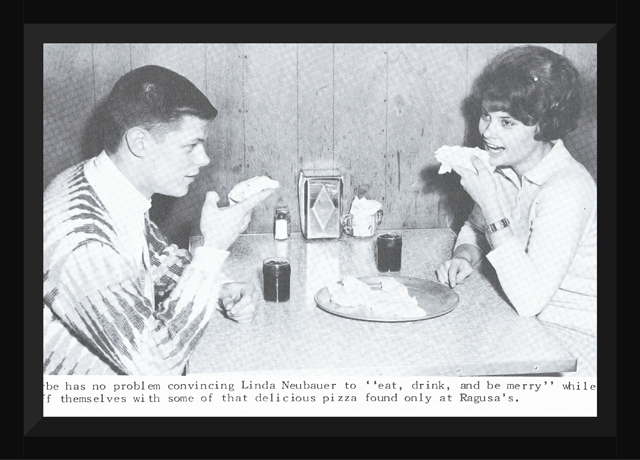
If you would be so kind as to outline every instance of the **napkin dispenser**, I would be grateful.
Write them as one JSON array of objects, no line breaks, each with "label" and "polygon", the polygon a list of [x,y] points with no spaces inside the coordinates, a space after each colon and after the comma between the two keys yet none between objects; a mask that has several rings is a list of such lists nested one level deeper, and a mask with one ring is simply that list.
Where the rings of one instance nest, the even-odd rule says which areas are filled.
[{"label": "napkin dispenser", "polygon": [[298,190],[298,195],[300,214],[301,232],[306,239],[339,238],[341,233],[340,218],[342,211],[343,177],[335,170],[302,170],[299,177]]}]

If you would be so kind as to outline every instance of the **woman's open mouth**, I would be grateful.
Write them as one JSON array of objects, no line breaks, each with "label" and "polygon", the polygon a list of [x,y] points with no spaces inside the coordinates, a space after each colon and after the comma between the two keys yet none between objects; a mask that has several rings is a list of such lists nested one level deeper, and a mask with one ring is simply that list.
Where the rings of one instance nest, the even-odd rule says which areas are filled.
[{"label": "woman's open mouth", "polygon": [[485,141],[485,149],[491,156],[495,156],[501,154],[504,149],[504,147],[502,147],[495,145],[489,143]]}]

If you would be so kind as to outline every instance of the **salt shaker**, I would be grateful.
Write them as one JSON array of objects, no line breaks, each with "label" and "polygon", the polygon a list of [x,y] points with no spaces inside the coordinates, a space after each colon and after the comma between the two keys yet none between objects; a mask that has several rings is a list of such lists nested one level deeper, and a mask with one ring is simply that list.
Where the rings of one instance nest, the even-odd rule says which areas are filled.
[{"label": "salt shaker", "polygon": [[288,206],[280,206],[276,208],[276,212],[274,224],[274,235],[275,239],[280,240],[287,239],[290,235],[291,221]]}]

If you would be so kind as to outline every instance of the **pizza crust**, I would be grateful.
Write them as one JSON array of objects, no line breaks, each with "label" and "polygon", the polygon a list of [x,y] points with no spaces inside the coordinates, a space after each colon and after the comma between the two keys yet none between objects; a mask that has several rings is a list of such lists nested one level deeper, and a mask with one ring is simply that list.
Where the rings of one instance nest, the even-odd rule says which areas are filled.
[{"label": "pizza crust", "polygon": [[444,174],[452,171],[453,166],[465,168],[475,172],[476,170],[471,161],[471,156],[476,155],[492,173],[495,169],[495,166],[489,164],[489,153],[479,148],[472,148],[457,146],[449,146],[445,145],[435,151],[435,157],[441,164],[438,174]]},{"label": "pizza crust", "polygon": [[238,203],[266,189],[275,189],[279,187],[279,181],[273,180],[266,176],[256,176],[245,181],[238,183],[229,191],[228,196],[229,201],[234,204]]}]

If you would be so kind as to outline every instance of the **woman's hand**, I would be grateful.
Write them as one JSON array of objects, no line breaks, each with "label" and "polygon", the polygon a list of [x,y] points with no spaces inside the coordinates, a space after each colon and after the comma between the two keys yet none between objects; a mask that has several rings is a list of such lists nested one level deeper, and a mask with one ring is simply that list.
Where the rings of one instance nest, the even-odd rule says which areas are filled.
[{"label": "woman's hand", "polygon": [[442,264],[436,271],[437,280],[443,284],[447,284],[453,289],[457,284],[461,284],[466,278],[470,276],[473,271],[473,268],[471,264],[467,259],[455,257],[442,263]]},{"label": "woman's hand", "polygon": [[474,271],[473,267],[480,261],[483,256],[479,247],[469,244],[460,244],[455,250],[452,258],[442,263],[440,267],[436,270],[436,274],[438,281],[444,284],[448,284],[452,288],[461,283]]},{"label": "woman's hand", "polygon": [[492,172],[488,170],[484,163],[476,156],[471,155],[471,162],[476,169],[477,173],[466,168],[453,166],[454,171],[459,174],[461,178],[460,183],[465,190],[482,210],[487,222],[492,222],[500,219],[504,217],[497,193],[497,187]]}]

